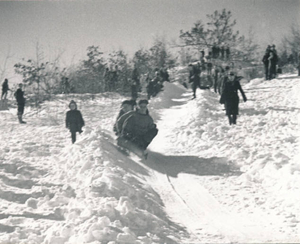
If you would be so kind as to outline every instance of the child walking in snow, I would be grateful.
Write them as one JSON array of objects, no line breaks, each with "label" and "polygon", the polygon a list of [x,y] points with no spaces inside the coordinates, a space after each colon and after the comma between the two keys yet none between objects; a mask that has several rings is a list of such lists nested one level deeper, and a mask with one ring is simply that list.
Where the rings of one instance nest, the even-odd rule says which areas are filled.
[{"label": "child walking in snow", "polygon": [[74,144],[76,140],[76,132],[82,133],[82,128],[84,125],[84,121],[80,111],[78,110],[77,109],[77,105],[75,101],[73,100],[72,100],[69,105],[70,110],[67,112],[66,117],[66,128],[68,128],[69,129],[71,133],[72,143]]}]

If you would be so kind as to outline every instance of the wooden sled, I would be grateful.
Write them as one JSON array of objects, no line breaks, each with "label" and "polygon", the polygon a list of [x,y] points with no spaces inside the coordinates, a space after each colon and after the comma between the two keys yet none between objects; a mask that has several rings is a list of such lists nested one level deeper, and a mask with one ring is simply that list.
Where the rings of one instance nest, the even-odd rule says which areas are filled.
[{"label": "wooden sled", "polygon": [[117,145],[121,147],[122,148],[124,148],[133,153],[139,157],[145,159],[147,159],[147,152],[144,150],[140,148],[130,141],[122,137],[118,137],[117,140]]}]

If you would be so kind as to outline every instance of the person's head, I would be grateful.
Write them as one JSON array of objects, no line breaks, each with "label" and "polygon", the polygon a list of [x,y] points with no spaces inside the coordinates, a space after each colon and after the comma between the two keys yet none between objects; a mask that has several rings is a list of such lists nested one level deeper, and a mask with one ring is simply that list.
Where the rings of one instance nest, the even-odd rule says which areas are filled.
[{"label": "person's head", "polygon": [[226,66],[225,69],[227,71],[229,71],[230,70],[230,66]]},{"label": "person's head", "polygon": [[23,85],[22,83],[19,83],[19,88],[22,89]]},{"label": "person's head", "polygon": [[231,81],[233,81],[235,77],[235,76],[234,72],[231,71],[228,76],[228,79]]},{"label": "person's head", "polygon": [[72,101],[69,103],[69,108],[72,110],[76,110],[77,109],[77,105],[75,101],[74,100],[70,100]]},{"label": "person's head", "polygon": [[122,110],[126,113],[132,110],[133,110],[133,106],[131,101],[130,100],[127,100],[123,101],[121,106]]},{"label": "person's head", "polygon": [[144,99],[140,100],[138,103],[139,111],[142,113],[146,113],[147,112],[148,100]]},{"label": "person's head", "polygon": [[6,83],[8,83],[8,79],[6,77],[4,81]]}]

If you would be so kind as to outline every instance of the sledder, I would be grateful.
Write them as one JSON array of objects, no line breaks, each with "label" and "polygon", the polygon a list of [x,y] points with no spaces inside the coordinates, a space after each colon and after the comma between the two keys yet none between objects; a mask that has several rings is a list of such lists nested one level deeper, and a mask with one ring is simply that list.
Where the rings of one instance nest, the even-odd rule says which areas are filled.
[{"label": "sledder", "polygon": [[147,158],[147,154],[146,149],[158,132],[156,125],[151,117],[147,108],[148,100],[140,100],[138,103],[138,108],[134,111],[129,112],[125,114],[119,118],[119,122],[122,121],[122,124],[118,123],[118,129],[121,130],[120,136],[118,137],[117,142],[118,145],[131,151],[141,157]]}]

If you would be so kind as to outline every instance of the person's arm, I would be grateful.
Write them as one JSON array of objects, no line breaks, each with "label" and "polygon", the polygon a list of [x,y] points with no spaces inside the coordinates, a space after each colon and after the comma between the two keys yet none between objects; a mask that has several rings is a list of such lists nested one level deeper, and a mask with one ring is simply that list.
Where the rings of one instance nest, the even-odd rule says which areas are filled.
[{"label": "person's arm", "polygon": [[65,119],[66,124],[66,128],[69,128],[69,112],[67,112],[66,117],[66,121]]},{"label": "person's arm", "polygon": [[79,110],[80,120],[80,127],[83,127],[85,124],[83,117],[80,111]]},{"label": "person's arm", "polygon": [[135,116],[131,115],[132,116],[127,117],[123,124],[122,128],[121,135],[128,138],[134,138],[134,134],[135,120]]},{"label": "person's arm", "polygon": [[245,103],[247,100],[246,96],[241,86],[239,81],[237,81],[238,83],[238,91],[239,89],[241,93],[244,101]]}]

